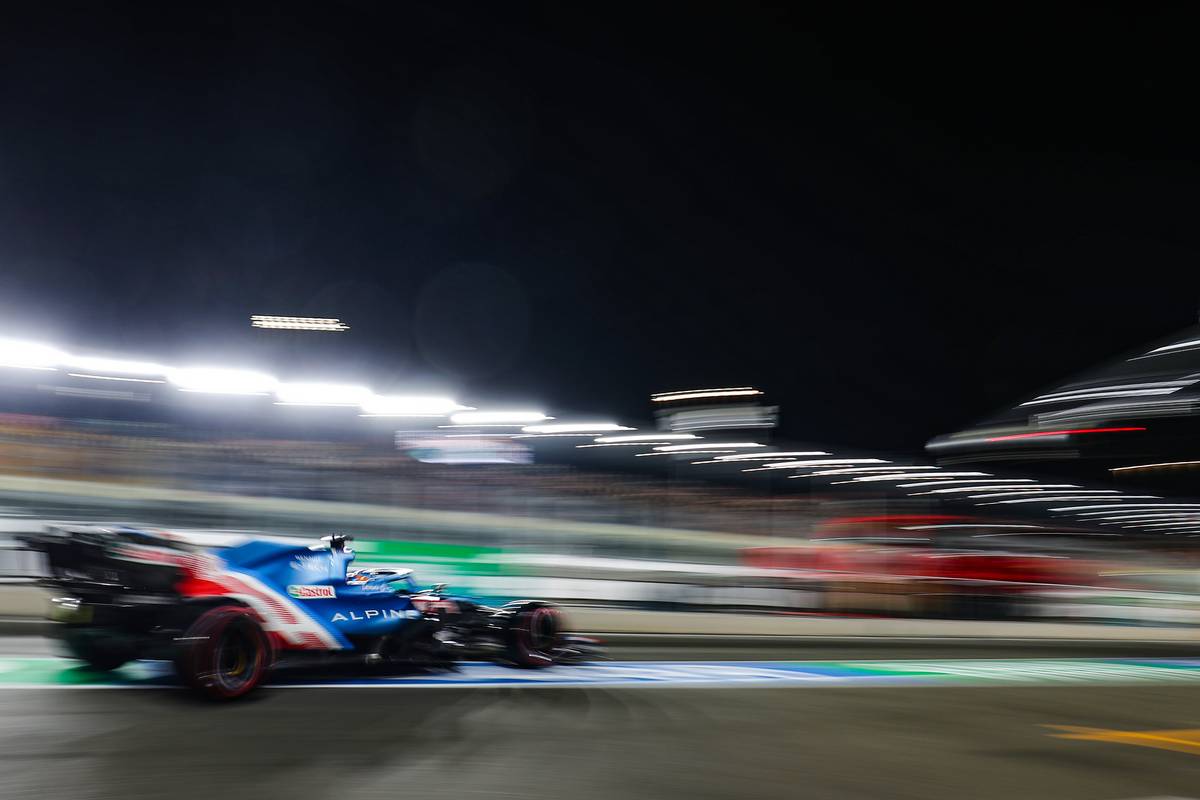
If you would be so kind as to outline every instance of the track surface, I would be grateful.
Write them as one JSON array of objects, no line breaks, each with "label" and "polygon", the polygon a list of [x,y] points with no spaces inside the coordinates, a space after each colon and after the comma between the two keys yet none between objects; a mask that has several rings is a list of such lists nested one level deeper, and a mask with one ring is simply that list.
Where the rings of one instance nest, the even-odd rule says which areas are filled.
[{"label": "track surface", "polygon": [[[1033,684],[1026,686],[891,688],[685,688],[675,687],[518,689],[274,689],[242,704],[211,707],[176,691],[66,691],[47,689],[0,691],[0,798],[400,798],[726,798],[1096,798],[1200,797],[1200,744],[1190,750],[1185,736],[1143,738],[1146,746],[1059,737],[1062,726],[1113,731],[1200,730],[1200,684],[1114,686]],[[1062,648],[987,645],[982,652],[942,646],[856,643],[768,649],[773,659],[1022,658],[1195,658],[1194,648],[1143,646],[1144,654],[1112,645]],[[39,657],[48,651],[41,640],[0,640],[0,656]],[[655,648],[628,648],[614,656],[663,658]],[[754,654],[738,648],[714,648],[722,659],[742,659]],[[666,649],[675,660],[712,657],[712,653]]]}]

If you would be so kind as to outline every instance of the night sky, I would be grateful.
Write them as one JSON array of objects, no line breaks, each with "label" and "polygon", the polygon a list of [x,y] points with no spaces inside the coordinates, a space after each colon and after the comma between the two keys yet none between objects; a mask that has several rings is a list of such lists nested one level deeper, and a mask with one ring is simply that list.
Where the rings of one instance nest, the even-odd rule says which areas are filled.
[{"label": "night sky", "polygon": [[[650,391],[748,383],[767,389],[789,437],[876,448],[909,448],[996,410],[1065,375],[1194,322],[1200,302],[1195,25],[1166,7],[1150,14],[1128,6],[980,7],[919,17],[902,8],[838,5],[836,12],[729,5],[365,3],[206,4],[42,5],[5,12],[0,32],[0,307],[10,333],[137,356],[262,366],[284,376],[367,380],[382,392],[441,385],[470,400],[530,401],[549,409],[644,417]],[[338,316],[353,325],[347,335],[275,338],[247,327],[250,313]]]}]

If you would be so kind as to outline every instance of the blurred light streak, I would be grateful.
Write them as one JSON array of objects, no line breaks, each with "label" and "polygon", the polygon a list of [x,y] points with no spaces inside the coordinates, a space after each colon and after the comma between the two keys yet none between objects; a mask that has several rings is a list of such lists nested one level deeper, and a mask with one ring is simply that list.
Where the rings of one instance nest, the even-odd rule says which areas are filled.
[{"label": "blurred light streak", "polygon": [[1193,512],[1155,513],[1136,512],[1125,515],[1106,515],[1094,517],[1088,521],[1103,520],[1113,520],[1108,522],[1101,522],[1100,525],[1117,525],[1129,522],[1166,520],[1173,519],[1200,519],[1200,511]]},{"label": "blurred light streak", "polygon": [[732,456],[718,456],[712,463],[722,463],[734,465],[753,462],[780,461],[789,461],[794,460],[795,456],[779,456],[767,454],[761,455],[754,455],[734,460],[731,460]]},{"label": "blurred light streak", "polygon": [[450,421],[457,425],[524,425],[541,422],[552,418],[539,411],[463,411],[451,414]]},{"label": "blurred light streak", "polygon": [[802,467],[843,466],[848,466],[856,464],[882,464],[891,463],[886,460],[875,458],[829,458],[827,459],[819,459],[794,461],[783,464],[772,465],[772,468],[785,467]]},{"label": "blurred light streak", "polygon": [[1076,500],[1095,500],[1099,499],[1110,500],[1137,499],[1151,499],[1157,496],[1147,495],[1125,495],[1121,497],[1109,497],[1099,498],[1092,495],[1077,495],[1059,496],[1055,494],[1051,496],[995,501],[977,504],[983,506],[1002,504],[1019,504],[1037,502],[1058,502]]},{"label": "blurred light streak", "polygon": [[1047,509],[1051,511],[1082,511],[1102,509],[1154,508],[1167,508],[1172,507],[1195,508],[1199,504],[1191,503],[1137,503],[1133,504],[1119,504],[1113,505],[1099,504],[1076,506],[1072,506]]},{"label": "blurred light streak", "polygon": [[445,438],[464,438],[471,439],[488,437],[497,438],[516,438],[516,435],[512,433],[478,433],[444,434]]},{"label": "blurred light streak", "polygon": [[[777,464],[770,464],[753,468],[743,469],[742,472],[768,471],[770,470],[791,468],[794,469],[802,469],[799,467],[795,467],[786,463],[779,463]],[[787,476],[789,478],[808,478],[812,477],[814,473],[803,473]]]},{"label": "blurred light streak", "polygon": [[[683,455],[708,454],[727,453],[734,451],[725,449],[716,449],[712,450],[698,450],[681,454]],[[661,448],[654,448],[658,452],[642,453],[636,454],[637,457],[650,456],[665,456],[679,454],[671,451],[665,452],[661,452]]]},{"label": "blurred light streak", "polygon": [[654,450],[662,452],[676,452],[703,451],[703,448],[712,447],[717,447],[731,451],[739,449],[750,448],[765,447],[766,445],[760,443],[740,442],[733,443],[719,442],[713,442],[708,444],[672,444],[655,447]]},{"label": "blurred light streak", "polygon": [[[790,476],[794,478],[809,478],[821,474],[818,472],[808,472]],[[792,466],[788,464],[774,464],[756,468],[757,469],[770,469],[782,466],[787,467]],[[803,467],[791,467],[797,469],[803,469]],[[747,472],[752,470],[743,470]]]},{"label": "blurred light streak", "polygon": [[567,438],[571,437],[576,438],[589,438],[595,434],[583,432],[565,432],[563,433],[546,433],[542,434],[524,433],[517,433],[511,434],[512,438]]},{"label": "blurred light streak", "polygon": [[451,424],[437,425],[437,429],[450,430],[464,430],[462,429],[476,430],[482,428],[517,428],[522,426],[519,424],[463,424],[459,425]]},{"label": "blurred light streak", "polygon": [[722,457],[718,460],[725,461],[756,460],[785,458],[792,459],[796,457],[813,456],[825,456],[830,454],[823,451],[773,451],[769,453],[758,453],[736,454]]},{"label": "blurred light streak", "polygon": [[1039,529],[1041,526],[1028,524],[997,524],[982,522],[980,523],[952,523],[906,526],[901,527],[902,530],[950,529],[973,528],[985,528],[992,529],[996,528],[1015,529]]},{"label": "blurred light streak", "polygon": [[[779,463],[777,464],[772,464],[751,469],[741,470],[745,472],[760,471],[781,468],[788,468],[801,469],[805,467],[795,467],[794,465],[786,463]],[[790,478],[810,478],[820,473],[811,472],[787,476]]]},{"label": "blurred light streak", "polygon": [[1174,387],[1178,388],[1190,385],[1197,382],[1197,378],[1183,378],[1174,380],[1154,381],[1148,381],[1136,383],[1114,384],[1098,386],[1083,387],[1074,389],[1065,389],[1040,395],[1036,399],[1070,396],[1078,394],[1105,391],[1120,391],[1147,388]]},{"label": "blurred light streak", "polygon": [[111,400],[138,402],[150,402],[151,398],[150,394],[141,394],[130,392],[94,389],[87,389],[63,386],[54,388],[52,393],[63,396],[84,397]]},{"label": "blurred light streak", "polygon": [[[989,473],[974,471],[967,471],[957,472],[940,470],[936,472],[924,473],[916,473],[906,472],[891,474],[869,475],[852,478],[850,482],[862,483],[867,482],[875,482],[895,480],[912,480],[923,481],[928,478],[938,480],[945,478],[953,478],[974,476],[989,477]],[[912,485],[923,485],[920,483]]]},{"label": "blurred light streak", "polygon": [[651,394],[651,402],[668,402],[682,400],[743,396],[751,396],[762,395],[763,392],[752,387],[732,387],[728,388],[695,390],[688,390]]},{"label": "blurred light streak", "polygon": [[[999,484],[997,485],[981,485],[955,486],[947,488],[943,488],[922,492],[913,493],[913,496],[928,495],[965,493],[992,490],[1015,490],[1013,491],[1000,491],[1004,494],[1022,494],[1039,493],[1048,489],[1060,489],[1083,490],[1082,487],[1069,485],[1017,486]],[[919,483],[915,487],[922,488]]]},{"label": "blurred light streak", "polygon": [[278,403],[286,405],[322,406],[358,406],[371,397],[371,390],[365,386],[321,383],[281,383],[276,387],[275,394]]},{"label": "blurred light streak", "polygon": [[1120,432],[1145,431],[1145,427],[1130,426],[1127,427],[1084,428],[1012,434],[986,438],[985,441],[990,442],[1008,441],[1044,437],[1097,433]]},{"label": "blurred light streak", "polygon": [[112,376],[70,372],[68,375],[73,377],[102,380],[144,383],[159,384],[164,384],[166,381],[162,379],[154,379]]},{"label": "blurred light streak", "polygon": [[1166,354],[1176,350],[1184,349],[1188,349],[1200,346],[1200,340],[1188,340],[1153,349],[1142,356],[1136,357],[1128,360],[1136,360],[1157,355]]},{"label": "blurred light streak", "polygon": [[757,407],[736,406],[728,408],[709,407],[699,410],[679,410],[669,415],[669,427],[673,430],[706,430],[736,428],[772,428],[776,424],[774,410]]},{"label": "blurred light streak", "polygon": [[[885,538],[887,542],[894,542],[898,541],[905,542],[920,542],[931,541],[931,537],[898,537],[889,535]],[[866,538],[873,538],[868,534],[867,535],[840,537],[821,537],[820,542],[841,541],[860,541]]]},{"label": "blurred light streak", "polygon": [[[1064,494],[1112,494],[1119,493],[1119,490],[1084,489],[1078,487],[1074,490],[1058,489],[1047,490],[1041,489],[1032,489],[1025,491],[1007,491],[976,495],[969,495],[968,499],[986,499],[999,497],[1025,495]],[[981,487],[975,487],[974,491]]]},{"label": "blurred light streak", "polygon": [[258,395],[269,394],[279,383],[273,376],[258,372],[246,370],[211,368],[181,368],[171,370],[167,376],[169,381],[182,391],[201,393],[238,395]]},{"label": "blurred light streak", "polygon": [[1056,397],[1049,397],[1036,399],[1020,403],[1019,407],[1100,399],[1124,397],[1151,396],[1159,396],[1172,394],[1178,391],[1187,383],[1173,388],[1152,388],[1132,390],[1123,390],[1088,392],[1084,392]]},{"label": "blurred light streak", "polygon": [[0,367],[41,370],[48,371],[55,370],[66,358],[66,354],[62,351],[49,345],[39,343],[8,339],[0,339]]},{"label": "blurred light streak", "polygon": [[608,436],[600,436],[596,437],[595,441],[602,444],[631,442],[638,443],[636,442],[647,443],[650,439],[671,441],[682,440],[694,440],[703,438],[694,434],[664,433],[658,433],[654,434],[648,433],[646,434],[639,434]]},{"label": "blurred light streak", "polygon": [[1196,413],[1200,400],[1193,395],[1180,398],[1118,403],[1110,402],[1087,405],[1034,415],[1031,419],[1039,426],[1083,425],[1090,423],[1103,422],[1115,419],[1123,421],[1140,417],[1158,418],[1188,416]]},{"label": "blurred light streak", "polygon": [[437,396],[388,396],[372,395],[361,402],[362,416],[430,417],[445,416],[456,411],[470,410],[470,407],[460,405],[452,398]]},{"label": "blurred light streak", "polygon": [[899,474],[908,472],[912,470],[940,470],[942,467],[934,466],[899,465],[882,467],[851,467],[825,470],[808,473],[806,477],[845,475],[867,473],[884,473]]},{"label": "blurred light streak", "polygon": [[166,376],[171,369],[167,366],[153,362],[82,356],[68,355],[63,362],[69,369],[83,370],[89,373],[116,373],[120,375],[159,376]]},{"label": "blurred light streak", "polygon": [[522,432],[534,434],[579,433],[596,433],[612,431],[621,431],[636,430],[636,428],[621,425],[609,422],[590,422],[588,423],[558,423],[535,425],[530,425],[522,428]]},{"label": "blurred light streak", "polygon": [[1027,531],[1025,532],[1014,532],[994,533],[976,534],[971,538],[986,538],[1032,536],[1032,535],[1045,536],[1120,536],[1123,534],[1106,532],[1074,531]]},{"label": "blurred light streak", "polygon": [[300,330],[315,331],[338,332],[348,330],[349,326],[336,318],[317,318],[267,315],[251,315],[251,326],[266,329]]},{"label": "blurred light streak", "polygon": [[[637,441],[633,442],[620,442],[596,443],[576,445],[576,449],[595,448],[620,447],[641,447],[655,445],[664,445],[670,443],[666,441]],[[575,434],[578,435],[587,435],[585,434]]]},{"label": "blurred light streak", "polygon": [[1196,379],[1138,383],[1097,387],[1045,394],[1020,404],[1021,407],[1042,404],[1117,397],[1163,395],[1172,394],[1187,386],[1196,383]]},{"label": "blurred light streak", "polygon": [[[1122,516],[1126,513],[1129,506],[1111,507],[1099,506],[1096,508],[1119,508],[1119,513],[1114,514],[1107,511],[1086,511],[1082,512],[1077,516],[1086,517],[1092,517],[1100,519],[1115,518]],[[1136,504],[1142,510],[1136,511],[1130,511],[1127,513],[1146,514],[1152,513],[1151,510],[1160,508],[1164,511],[1156,513],[1167,513],[1172,511],[1168,504],[1160,503],[1153,504]],[[1196,508],[1200,514],[1200,504],[1193,503],[1191,504],[1175,504],[1187,508]]]},{"label": "blurred light streak", "polygon": [[[989,477],[984,478],[941,480],[926,481],[908,484],[901,484],[896,488],[925,488],[930,486],[976,484],[1022,484],[1035,483],[1036,481],[1030,478],[1010,479]],[[930,477],[940,478],[947,473],[939,473]],[[981,488],[976,486],[972,489]]]},{"label": "blurred light streak", "polygon": [[[931,558],[938,559],[971,557],[982,558],[990,558],[994,554],[983,552],[978,553],[941,553],[929,556]],[[1028,559],[1067,559],[1072,557],[1065,555],[1056,555],[1033,553],[1023,553],[1022,557]],[[1032,535],[1030,534],[1021,534],[1024,535]]]},{"label": "blurred light streak", "polygon": [[1120,472],[1138,470],[1144,470],[1160,468],[1183,466],[1195,466],[1200,465],[1200,461],[1178,461],[1174,462],[1164,462],[1111,468],[1109,472]]}]

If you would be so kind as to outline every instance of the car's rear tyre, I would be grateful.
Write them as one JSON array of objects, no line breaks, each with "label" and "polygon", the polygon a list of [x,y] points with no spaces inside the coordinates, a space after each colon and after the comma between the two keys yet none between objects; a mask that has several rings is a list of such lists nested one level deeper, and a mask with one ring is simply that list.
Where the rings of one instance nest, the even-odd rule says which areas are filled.
[{"label": "car's rear tyre", "polygon": [[261,683],[273,661],[273,652],[270,640],[253,612],[240,606],[221,606],[207,611],[200,615],[177,642],[175,666],[178,677],[189,687],[207,697],[217,700],[232,700],[246,695]]},{"label": "car's rear tyre", "polygon": [[105,672],[114,670],[135,658],[136,654],[133,648],[124,636],[119,633],[97,628],[83,627],[65,629],[61,638],[70,655],[82,661],[91,669]]},{"label": "car's rear tyre", "polygon": [[507,605],[500,611],[504,619],[506,658],[514,665],[526,668],[541,668],[553,665],[556,661],[556,653],[561,649],[564,627],[561,612],[552,605],[536,601],[525,601]]}]

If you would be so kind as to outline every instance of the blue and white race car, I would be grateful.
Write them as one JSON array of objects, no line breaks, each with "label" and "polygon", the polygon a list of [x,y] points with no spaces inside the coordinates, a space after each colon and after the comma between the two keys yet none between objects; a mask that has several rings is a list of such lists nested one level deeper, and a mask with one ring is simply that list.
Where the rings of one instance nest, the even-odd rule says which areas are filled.
[{"label": "blue and white race car", "polygon": [[235,699],[255,689],[275,665],[351,665],[374,670],[420,670],[450,668],[462,658],[484,658],[517,667],[536,668],[582,661],[596,653],[595,641],[565,633],[561,610],[542,601],[522,600],[491,608],[445,592],[445,584],[420,589],[409,570],[382,568],[350,570],[354,555],[346,535],[330,535],[314,546],[258,538],[222,548],[199,545],[178,534],[123,526],[66,526],[22,537],[28,545],[46,553],[50,574],[42,583],[54,589],[51,617],[61,623],[61,637],[72,654],[96,670],[112,670],[135,658],[171,659],[182,682],[214,699]]}]

